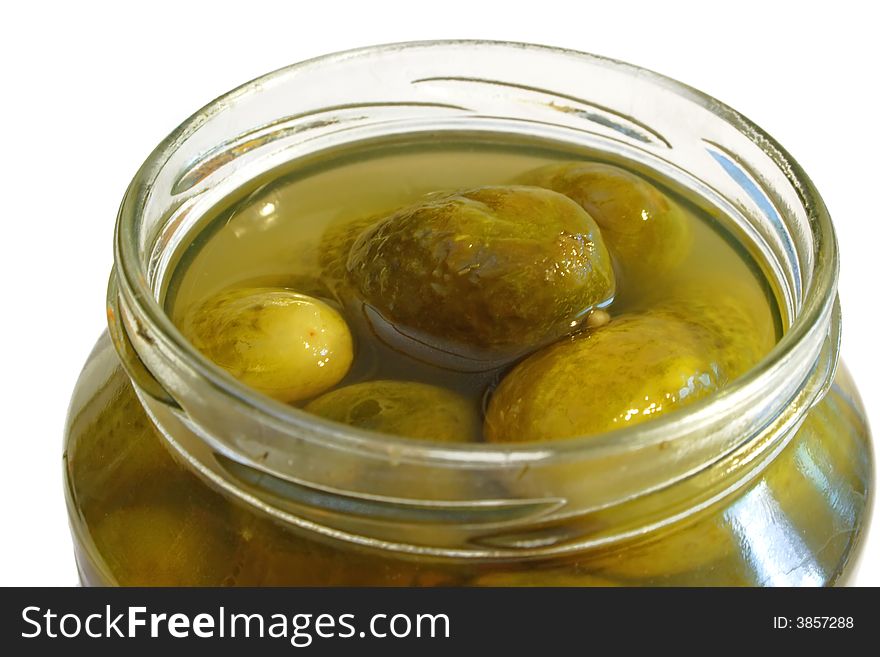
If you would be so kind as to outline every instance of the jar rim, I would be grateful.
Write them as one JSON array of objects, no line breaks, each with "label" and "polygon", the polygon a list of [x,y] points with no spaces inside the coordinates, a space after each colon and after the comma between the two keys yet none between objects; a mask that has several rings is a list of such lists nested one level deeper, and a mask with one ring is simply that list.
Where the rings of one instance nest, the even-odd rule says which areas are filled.
[{"label": "jar rim", "polygon": [[[119,210],[114,246],[116,281],[129,307],[160,347],[188,366],[225,400],[259,416],[269,424],[307,428],[310,433],[341,448],[387,455],[391,448],[399,459],[486,467],[560,459],[582,459],[665,443],[673,436],[704,425],[712,418],[759,397],[763,391],[773,390],[776,379],[819,328],[829,327],[832,319],[838,271],[837,247],[832,222],[822,199],[803,169],[770,135],[730,107],[696,89],[655,72],[620,61],[572,50],[517,42],[474,40],[442,40],[395,43],[354,49],[306,60],[260,76],[215,99],[193,114],[156,147],[133,178]],[[207,120],[255,88],[312,66],[332,64],[376,53],[458,47],[526,50],[576,58],[622,70],[703,106],[757,145],[787,177],[808,214],[815,247],[814,267],[804,294],[803,304],[778,342],[759,364],[718,392],[679,410],[648,422],[603,433],[544,443],[533,442],[453,444],[410,440],[340,425],[263,395],[228,376],[202,356],[177,329],[156,298],[139,253],[139,216],[155,177],[172,153]]]}]

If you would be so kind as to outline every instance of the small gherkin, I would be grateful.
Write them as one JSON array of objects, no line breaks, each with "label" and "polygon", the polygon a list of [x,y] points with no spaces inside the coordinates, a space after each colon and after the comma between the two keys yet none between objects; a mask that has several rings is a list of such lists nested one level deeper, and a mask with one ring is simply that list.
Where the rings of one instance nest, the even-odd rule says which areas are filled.
[{"label": "small gherkin", "polygon": [[353,360],[353,340],[347,323],[337,310],[320,300],[286,288],[233,288],[210,297],[189,311],[182,322],[181,330],[205,356],[243,382],[268,395],[287,402],[305,399],[321,393],[339,382],[347,372]]}]

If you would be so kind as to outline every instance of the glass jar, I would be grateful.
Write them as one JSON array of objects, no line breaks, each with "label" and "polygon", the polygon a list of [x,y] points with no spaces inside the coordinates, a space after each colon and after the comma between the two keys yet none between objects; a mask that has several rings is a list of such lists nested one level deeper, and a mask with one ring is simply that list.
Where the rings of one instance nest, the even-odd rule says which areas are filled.
[{"label": "glass jar", "polygon": [[[108,303],[109,333],[100,338],[74,391],[67,427],[66,490],[80,576],[85,584],[274,585],[829,585],[847,581],[867,522],[872,478],[871,443],[857,392],[838,360],[840,320],[836,297],[838,261],[833,228],[822,200],[798,164],[770,137],[736,112],[699,92],[646,70],[595,56],[531,45],[483,42],[426,42],[375,47],[322,57],[271,73],[218,98],[186,121],[152,153],[131,183],[120,209]],[[427,131],[440,141],[453,132],[479,131],[575,144],[613,155],[656,172],[728,218],[735,234],[755,252],[780,301],[784,336],[758,367],[714,396],[648,423],[600,436],[539,444],[438,444],[377,436],[324,420],[265,397],[237,382],[196,352],[167,317],[160,303],[181,247],[191,241],[208,209],[276,166],[362,140]]]}]

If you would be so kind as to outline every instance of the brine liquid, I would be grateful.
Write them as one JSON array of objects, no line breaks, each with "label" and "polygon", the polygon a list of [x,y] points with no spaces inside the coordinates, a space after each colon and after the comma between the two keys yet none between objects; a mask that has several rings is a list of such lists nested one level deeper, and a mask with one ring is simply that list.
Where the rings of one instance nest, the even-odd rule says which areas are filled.
[{"label": "brine liquid", "polygon": [[[280,286],[331,301],[340,307],[322,278],[320,259],[322,238],[329,227],[369,216],[387,214],[433,192],[508,184],[530,170],[554,162],[604,159],[599,155],[540,144],[506,143],[495,138],[464,135],[455,138],[426,135],[401,142],[368,143],[268,174],[252,190],[244,190],[237,202],[215,209],[202,223],[203,229],[180,256],[166,291],[165,306],[178,326],[188,311],[223,289],[240,286]],[[773,344],[778,337],[780,323],[773,296],[755,260],[725,227],[723,219],[707,212],[661,181],[650,180],[684,207],[695,239],[689,256],[677,269],[636,288],[620,282],[610,315],[647,308],[690,282],[719,286],[719,291],[741,297],[742,306],[754,315],[752,324],[762,335],[753,337],[760,344]],[[350,371],[337,387],[374,379],[418,381],[445,386],[465,395],[481,408],[487,395],[512,364],[484,372],[461,372],[454,363],[426,363],[379,339],[365,323],[352,322],[356,355]],[[626,168],[626,161],[610,162]]]}]

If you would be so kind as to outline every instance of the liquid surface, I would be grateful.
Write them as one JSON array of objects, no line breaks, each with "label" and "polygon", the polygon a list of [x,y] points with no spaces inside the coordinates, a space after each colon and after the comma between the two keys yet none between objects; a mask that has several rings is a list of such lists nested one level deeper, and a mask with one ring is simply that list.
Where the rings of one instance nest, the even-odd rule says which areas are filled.
[{"label": "liquid surface", "polygon": [[[472,361],[452,353],[422,348],[423,340],[404,338],[394,325],[375,319],[377,312],[368,304],[354,310],[336,279],[343,277],[352,236],[378,218],[423,201],[430,194],[500,185],[523,184],[551,186],[554,164],[597,162],[596,155],[557,150],[545,146],[524,147],[469,139],[461,143],[424,140],[394,145],[365,145],[325,161],[279,173],[235,203],[205,218],[204,228],[183,254],[168,287],[165,303],[175,323],[183,327],[190,315],[209,299],[229,289],[274,286],[312,296],[336,308],[346,317],[353,335],[354,357],[347,374],[325,392],[371,381],[407,381],[435,385],[462,395],[481,419],[496,387],[522,360],[545,344],[497,361]],[[621,250],[624,256],[647,265],[640,269],[621,262],[620,254],[613,256],[618,285],[612,303],[605,308],[611,319],[647,312],[672,304],[690,304],[688,321],[711,315],[716,310],[703,300],[724,299],[740,313],[724,330],[743,332],[755,357],[745,366],[750,367],[779,339],[779,317],[768,287],[752,258],[727,231],[721,219],[702,210],[671,189],[638,173],[635,179],[660,198],[672,199],[688,239],[660,268],[651,266],[662,247],[663,232],[647,237],[657,247],[644,258],[627,242]],[[333,248],[343,248],[340,262],[327,264]],[[308,407],[314,396],[291,401],[295,406]],[[691,303],[696,288],[701,302]],[[666,372],[667,362],[656,366]],[[479,433],[470,440],[485,439]]]}]

